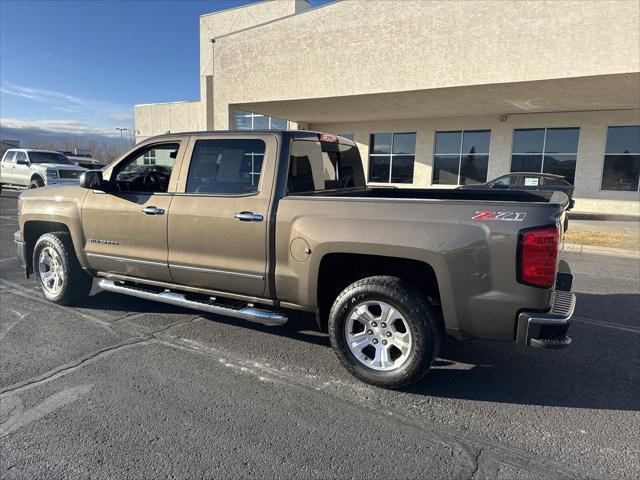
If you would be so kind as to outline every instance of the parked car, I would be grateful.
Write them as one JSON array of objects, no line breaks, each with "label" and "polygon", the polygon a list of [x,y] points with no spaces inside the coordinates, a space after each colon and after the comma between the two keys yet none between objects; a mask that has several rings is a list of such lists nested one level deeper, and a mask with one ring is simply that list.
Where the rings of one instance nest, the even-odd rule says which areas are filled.
[{"label": "parked car", "polygon": [[574,204],[573,195],[574,186],[569,182],[563,176],[545,173],[529,172],[515,172],[503,175],[493,180],[483,184],[464,185],[458,188],[463,189],[484,189],[488,188],[505,189],[532,190],[541,190],[560,191],[566,194],[569,198],[569,209],[573,208]]},{"label": "parked car", "polygon": [[76,166],[64,155],[53,151],[30,149],[9,149],[5,153],[0,163],[0,192],[3,186],[11,186],[35,188],[57,184],[77,184],[81,174],[88,169]]},{"label": "parked car", "polygon": [[[377,386],[395,388],[418,381],[426,372],[437,355],[442,336],[496,340],[543,348],[565,348],[572,340],[566,335],[575,306],[570,268],[557,258],[568,197],[560,191],[403,189],[367,188],[361,158],[354,142],[334,135],[301,131],[247,131],[172,134],[151,138],[137,145],[102,171],[85,171],[79,186],[23,192],[19,199],[19,229],[14,238],[27,275],[35,274],[46,299],[65,306],[89,294],[94,276],[105,290],[269,325],[285,324],[292,309],[314,314],[319,327],[329,331],[331,344],[344,367],[357,378]],[[168,173],[136,168],[148,157],[173,159]]]},{"label": "parked car", "polygon": [[66,155],[73,164],[87,169],[101,169],[107,165],[89,156]]}]

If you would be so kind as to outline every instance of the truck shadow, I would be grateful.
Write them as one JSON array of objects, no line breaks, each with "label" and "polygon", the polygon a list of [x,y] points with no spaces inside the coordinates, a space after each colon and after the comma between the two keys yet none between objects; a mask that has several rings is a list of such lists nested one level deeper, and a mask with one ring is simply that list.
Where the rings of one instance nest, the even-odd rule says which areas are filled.
[{"label": "truck shadow", "polygon": [[[432,369],[422,382],[403,390],[411,394],[457,399],[529,405],[639,411],[640,407],[640,331],[636,317],[640,303],[640,294],[601,295],[578,294],[578,309],[570,333],[574,343],[564,350],[539,350],[506,343],[483,341],[459,341],[446,337]],[[199,313],[202,317],[215,322],[296,340],[330,349],[328,334],[317,330],[314,317],[297,312],[288,312],[291,318],[286,325],[279,327],[265,326],[218,315]],[[172,313],[195,313],[195,311],[112,293],[100,291],[78,304],[78,308],[135,312]],[[615,304],[616,317],[610,318]],[[616,325],[629,330],[619,330]]]},{"label": "truck shadow", "polygon": [[[578,309],[569,333],[573,340],[572,345],[563,350],[541,350],[494,342],[476,341],[459,342],[448,337],[443,343],[439,356],[430,372],[421,383],[406,391],[417,394],[470,400],[546,406],[639,411],[640,407],[640,384],[638,380],[640,369],[640,330],[637,319],[640,295],[632,294],[604,295],[578,294],[578,305],[591,305],[590,310]],[[612,318],[610,306],[617,305],[616,316]]]}]

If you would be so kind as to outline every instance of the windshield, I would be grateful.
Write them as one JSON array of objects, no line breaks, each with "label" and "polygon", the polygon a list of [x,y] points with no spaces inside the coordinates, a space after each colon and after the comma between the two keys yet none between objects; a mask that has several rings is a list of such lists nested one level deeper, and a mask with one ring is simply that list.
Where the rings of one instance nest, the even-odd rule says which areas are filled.
[{"label": "windshield", "polygon": [[59,153],[53,152],[43,152],[31,151],[28,152],[29,158],[31,163],[52,163],[57,164],[72,165],[72,162],[64,155]]}]

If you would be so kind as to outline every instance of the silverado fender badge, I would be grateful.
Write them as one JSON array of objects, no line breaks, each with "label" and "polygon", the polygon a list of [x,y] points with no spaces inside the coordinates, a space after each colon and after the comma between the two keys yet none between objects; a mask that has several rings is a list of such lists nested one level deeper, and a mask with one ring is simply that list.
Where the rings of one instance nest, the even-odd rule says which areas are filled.
[{"label": "silverado fender badge", "polygon": [[522,222],[527,214],[523,212],[505,212],[483,211],[476,211],[474,216],[470,218],[473,220],[490,221],[499,221]]}]

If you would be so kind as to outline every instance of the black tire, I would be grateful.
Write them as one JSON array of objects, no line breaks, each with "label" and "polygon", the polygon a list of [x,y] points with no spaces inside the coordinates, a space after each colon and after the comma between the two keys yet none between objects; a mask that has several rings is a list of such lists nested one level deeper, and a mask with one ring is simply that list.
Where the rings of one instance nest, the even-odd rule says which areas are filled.
[{"label": "black tire", "polygon": [[42,179],[38,178],[35,178],[31,180],[29,189],[30,187],[31,189],[35,188],[39,188],[44,186],[44,183]]},{"label": "black tire", "polygon": [[[64,305],[69,305],[87,296],[91,290],[93,280],[91,276],[84,272],[77,259],[71,239],[70,234],[66,232],[53,232],[42,235],[38,240],[34,248],[32,260],[33,269],[40,284],[43,292],[47,299],[57,304]],[[60,260],[60,266],[64,274],[64,278],[62,286],[58,292],[52,292],[45,287],[42,276],[39,270],[39,260],[41,252],[48,246],[56,252]]]},{"label": "black tire", "polygon": [[[440,313],[431,306],[422,293],[410,283],[400,278],[388,276],[374,276],[365,278],[351,284],[338,295],[331,309],[329,317],[329,333],[332,346],[343,366],[355,377],[362,381],[375,386],[392,389],[404,387],[420,380],[428,371],[438,352],[441,340]],[[412,345],[405,361],[397,368],[387,371],[379,371],[362,364],[350,350],[346,340],[345,325],[351,313],[362,302],[380,301],[390,305],[401,314],[408,325],[412,338]]]}]

